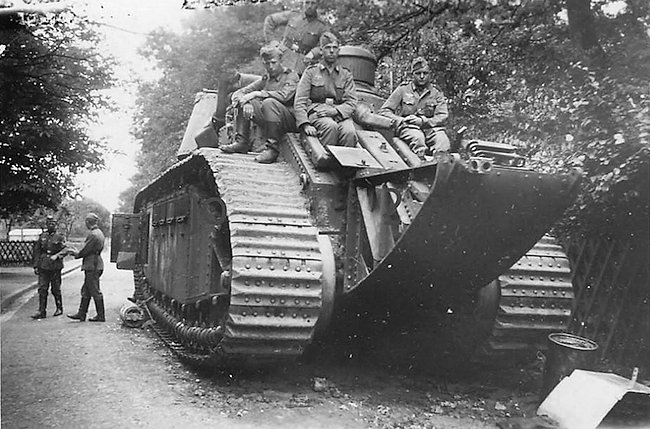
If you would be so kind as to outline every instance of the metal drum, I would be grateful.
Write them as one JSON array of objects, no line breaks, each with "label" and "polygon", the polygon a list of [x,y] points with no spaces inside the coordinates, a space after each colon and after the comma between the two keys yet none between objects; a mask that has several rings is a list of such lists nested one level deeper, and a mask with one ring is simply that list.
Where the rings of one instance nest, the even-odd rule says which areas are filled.
[{"label": "metal drum", "polygon": [[567,333],[552,333],[548,335],[548,349],[546,353],[546,361],[543,376],[543,385],[541,395],[542,401],[564,377],[568,376],[576,369],[591,370],[594,366],[598,344],[588,339]]},{"label": "metal drum", "polygon": [[340,49],[338,61],[342,65],[351,71],[355,80],[369,85],[374,87],[375,73],[377,62],[376,57],[369,51],[363,48],[355,46],[342,46]]}]

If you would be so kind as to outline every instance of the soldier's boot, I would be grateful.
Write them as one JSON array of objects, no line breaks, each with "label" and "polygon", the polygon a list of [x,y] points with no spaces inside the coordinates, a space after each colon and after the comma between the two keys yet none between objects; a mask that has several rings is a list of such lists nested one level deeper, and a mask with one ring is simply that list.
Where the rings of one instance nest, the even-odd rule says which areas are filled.
[{"label": "soldier's boot", "polygon": [[266,146],[264,150],[258,155],[254,158],[257,162],[265,164],[269,164],[273,163],[277,160],[279,153],[279,142],[281,135],[281,131],[280,124],[269,122],[271,123],[267,123],[267,137]]},{"label": "soldier's boot", "polygon": [[55,295],[54,297],[56,305],[56,309],[53,315],[54,317],[59,316],[63,314],[62,297],[61,295]]},{"label": "soldier's boot", "polygon": [[105,322],[105,315],[104,302],[103,298],[95,298],[94,301],[97,314],[96,316],[88,319],[91,322]]},{"label": "soldier's boot", "polygon": [[41,319],[46,317],[47,295],[39,294],[39,308],[37,312],[31,316],[31,318],[36,319]]},{"label": "soldier's boot", "polygon": [[220,150],[225,153],[247,153],[251,149],[250,134],[250,121],[244,120],[236,121],[236,126],[234,142],[228,145],[220,146]]},{"label": "soldier's boot", "polygon": [[85,321],[87,312],[90,302],[90,297],[82,297],[81,300],[78,312],[75,314],[68,314],[67,317],[74,320]]}]

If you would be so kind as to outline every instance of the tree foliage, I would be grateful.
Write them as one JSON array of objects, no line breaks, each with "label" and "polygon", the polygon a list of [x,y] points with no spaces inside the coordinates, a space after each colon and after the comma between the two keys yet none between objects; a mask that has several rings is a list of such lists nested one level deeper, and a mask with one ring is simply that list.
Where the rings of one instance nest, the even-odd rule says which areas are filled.
[{"label": "tree foliage", "polygon": [[[650,4],[640,0],[571,0],[566,3],[544,0],[323,0],[320,7],[346,43],[366,46],[380,58],[375,87],[385,97],[401,81],[407,79],[409,61],[416,56],[425,56],[430,62],[437,84],[448,97],[452,113],[450,128],[466,125],[470,136],[514,144],[530,157],[532,166],[547,172],[562,172],[574,167],[582,167],[585,177],[577,204],[570,211],[563,225],[565,232],[647,234],[648,206],[650,111]],[[161,33],[153,51],[165,71],[165,77],[151,88],[150,100],[166,100],[181,116],[167,117],[154,109],[142,110],[140,130],[160,128],[161,134],[172,137],[155,149],[166,159],[155,162],[146,157],[141,158],[148,177],[173,161],[173,154],[181,139],[184,126],[198,82],[209,82],[219,71],[248,62],[259,46],[259,35],[255,35],[262,18],[259,13],[244,23],[233,21],[229,24],[239,30],[246,25],[247,39],[233,37],[227,25],[201,29],[198,23],[191,32],[175,38]],[[214,48],[214,40],[206,35],[222,34],[211,68],[206,69],[203,55]],[[218,53],[247,49],[246,54],[236,58]],[[213,14],[236,14],[247,7],[240,6]],[[143,147],[143,155],[152,150]]]},{"label": "tree foliage", "polygon": [[141,149],[137,159],[138,171],[132,181],[133,186],[120,195],[121,209],[130,211],[136,193],[176,160],[175,154],[179,146],[192,109],[195,94],[205,88],[216,89],[219,77],[241,71],[260,72],[251,64],[255,59],[263,41],[262,28],[263,19],[273,7],[268,5],[245,5],[221,9],[196,11],[185,23],[181,34],[158,30],[151,35],[142,51],[144,56],[156,62],[161,69],[162,75],[157,81],[141,83],[138,91],[137,110],[134,134],[141,144]]},{"label": "tree foliage", "polygon": [[88,137],[87,127],[99,108],[106,107],[105,98],[97,91],[110,85],[112,78],[112,61],[97,52],[98,35],[86,20],[66,11],[50,17],[31,16],[29,20],[23,20],[14,15],[0,17],[0,120],[0,161],[2,168],[0,175],[0,217],[31,212],[39,207],[55,208],[64,196],[69,195],[74,189],[72,180],[75,174],[85,170],[99,169],[102,165],[102,146]]}]

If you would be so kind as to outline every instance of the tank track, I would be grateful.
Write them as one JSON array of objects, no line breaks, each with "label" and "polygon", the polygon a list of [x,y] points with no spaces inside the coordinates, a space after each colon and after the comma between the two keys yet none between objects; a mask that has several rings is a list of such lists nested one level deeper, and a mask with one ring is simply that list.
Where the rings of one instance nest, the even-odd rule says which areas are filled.
[{"label": "tank track", "polygon": [[136,297],[144,300],[157,325],[155,329],[164,341],[181,359],[200,366],[218,365],[225,362],[247,365],[294,359],[302,354],[311,341],[319,317],[327,317],[323,304],[323,266],[317,230],[313,225],[307,207],[307,201],[300,191],[299,178],[283,160],[266,166],[255,162],[252,155],[232,154],[226,155],[214,150],[203,149],[200,153],[208,163],[218,189],[219,197],[226,203],[232,260],[219,262],[231,273],[229,302],[219,324],[206,325],[200,317],[188,320],[178,304],[150,286],[142,269],[135,269]]},{"label": "tank track", "polygon": [[490,336],[483,345],[483,352],[490,354],[500,354],[506,352],[546,349],[546,337],[549,333],[566,331],[570,322],[574,295],[569,261],[561,246],[550,236],[544,236],[534,247],[498,279],[500,296],[492,330]]}]

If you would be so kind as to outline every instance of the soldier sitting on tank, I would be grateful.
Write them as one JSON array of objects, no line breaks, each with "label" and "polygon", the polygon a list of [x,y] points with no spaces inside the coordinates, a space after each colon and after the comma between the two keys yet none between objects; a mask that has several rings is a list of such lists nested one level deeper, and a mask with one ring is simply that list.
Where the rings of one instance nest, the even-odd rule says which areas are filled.
[{"label": "soldier sitting on tank", "polygon": [[308,67],[304,72],[297,87],[294,106],[297,125],[306,136],[318,137],[325,147],[341,145],[354,148],[358,142],[352,117],[358,99],[352,74],[349,70],[338,64],[339,42],[336,36],[330,32],[326,32],[321,36],[320,45],[322,52],[322,58],[319,63]]},{"label": "soldier sitting on tank", "polygon": [[298,75],[281,64],[282,52],[277,42],[271,42],[261,48],[260,53],[266,72],[261,78],[235,92],[231,97],[233,108],[237,109],[235,124],[235,139],[234,143],[220,147],[224,153],[246,153],[251,149],[250,132],[250,121],[254,122],[260,127],[265,144],[264,150],[254,159],[259,163],[274,163],[279,153],[279,142],[282,135],[287,132],[296,132],[295,117],[289,109],[292,105],[298,81]]},{"label": "soldier sitting on tank", "polygon": [[292,69],[301,75],[304,70],[305,63],[320,57],[318,46],[320,37],[324,32],[329,31],[329,25],[318,16],[318,0],[304,0],[302,4],[302,11],[291,10],[274,13],[265,18],[263,31],[266,42],[271,42],[274,38],[273,34],[278,27],[285,26],[280,48],[284,51],[283,65]]},{"label": "soldier sitting on tank", "polygon": [[412,80],[397,87],[382,106],[378,113],[394,120],[396,131],[396,135],[407,143],[413,152],[423,159],[425,152],[435,153],[449,150],[450,143],[445,131],[444,124],[448,117],[448,108],[446,98],[431,82],[431,73],[427,60],[421,57],[416,57],[411,64]]}]

